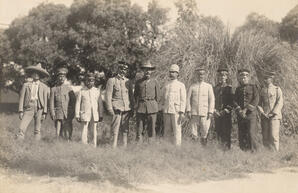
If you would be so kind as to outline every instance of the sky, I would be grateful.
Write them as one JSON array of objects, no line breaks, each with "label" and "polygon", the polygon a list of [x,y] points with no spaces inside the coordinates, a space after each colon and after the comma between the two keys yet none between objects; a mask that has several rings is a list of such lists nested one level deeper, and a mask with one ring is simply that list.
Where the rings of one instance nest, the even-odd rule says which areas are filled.
[{"label": "sky", "polygon": [[[244,23],[246,16],[252,12],[256,12],[265,16],[275,21],[280,22],[283,17],[293,8],[298,4],[298,0],[196,0],[198,5],[199,11],[201,14],[211,16],[217,16],[222,19],[224,23],[229,25],[232,30]],[[0,0],[0,27],[6,27],[2,24],[9,24],[17,17],[26,16],[31,9],[39,4],[43,2],[47,2],[62,3],[68,6],[70,6],[73,0]],[[169,17],[173,22],[177,15],[174,4],[175,0],[158,0],[159,6],[166,8],[170,8]],[[147,5],[151,0],[130,0],[134,3],[136,3],[146,9]]]}]

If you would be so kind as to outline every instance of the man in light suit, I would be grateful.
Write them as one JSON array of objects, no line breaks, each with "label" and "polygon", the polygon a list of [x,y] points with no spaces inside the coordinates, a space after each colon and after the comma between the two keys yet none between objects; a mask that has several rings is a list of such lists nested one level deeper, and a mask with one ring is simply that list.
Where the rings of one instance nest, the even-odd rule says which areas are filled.
[{"label": "man in light suit", "polygon": [[72,120],[73,120],[75,112],[75,105],[76,99],[75,94],[69,83],[67,81],[66,76],[68,72],[67,68],[62,67],[57,70],[58,79],[57,81],[57,85],[51,89],[50,102],[50,110],[51,118],[55,121],[56,133],[57,139],[60,135],[61,136],[68,140],[71,140],[73,128]]},{"label": "man in light suit", "polygon": [[199,68],[195,71],[198,73],[198,82],[191,85],[188,91],[187,97],[187,101],[186,110],[188,117],[191,119],[190,124],[191,122],[192,135],[193,139],[198,139],[198,124],[200,128],[201,140],[201,144],[205,146],[207,143],[207,137],[211,121],[212,116],[214,111],[215,102],[213,90],[212,85],[204,82],[205,76],[205,68]]},{"label": "man in light suit", "polygon": [[48,72],[42,68],[40,63],[35,66],[30,66],[25,69],[27,74],[31,74],[32,81],[26,82],[23,86],[20,93],[19,104],[19,117],[21,121],[18,134],[17,135],[17,139],[24,139],[26,130],[32,119],[34,118],[34,133],[36,141],[41,139],[41,123],[46,117],[48,110],[49,89],[48,86],[41,82],[39,78],[49,76]]},{"label": "man in light suit", "polygon": [[97,123],[102,121],[103,117],[103,105],[100,90],[94,86],[95,80],[95,75],[92,73],[88,73],[85,82],[86,87],[84,87],[79,91],[76,102],[75,114],[78,122],[82,122],[83,126],[82,137],[82,143],[87,145],[88,141],[88,127],[91,126],[93,130],[93,143],[95,148],[97,145]]},{"label": "man in light suit", "polygon": [[283,104],[283,96],[280,87],[276,86],[273,84],[273,80],[275,73],[273,72],[267,72],[269,73],[265,74],[264,81],[264,86],[261,91],[260,96],[260,103],[259,103],[263,110],[261,113],[261,121],[263,141],[263,145],[268,148],[272,148],[277,151],[279,150],[279,134],[280,124],[282,117],[281,108],[282,110]]},{"label": "man in light suit", "polygon": [[181,82],[177,80],[179,73],[179,66],[175,64],[173,64],[170,68],[169,73],[170,81],[167,82],[163,90],[163,94],[161,98],[161,104],[163,113],[164,123],[164,136],[167,138],[172,138],[172,135],[174,135],[174,142],[176,146],[181,146],[181,140],[182,136],[181,125],[185,110],[186,102],[186,92],[185,85]]}]

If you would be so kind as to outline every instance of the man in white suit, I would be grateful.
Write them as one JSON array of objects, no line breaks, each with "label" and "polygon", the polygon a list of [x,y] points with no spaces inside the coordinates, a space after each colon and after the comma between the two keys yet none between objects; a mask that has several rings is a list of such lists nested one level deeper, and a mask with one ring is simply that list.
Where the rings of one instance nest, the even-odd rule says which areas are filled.
[{"label": "man in white suit", "polygon": [[198,126],[200,127],[201,141],[202,146],[207,144],[207,137],[211,121],[212,116],[214,111],[215,102],[213,90],[212,85],[204,82],[205,76],[205,69],[199,67],[196,71],[198,74],[198,82],[191,85],[188,91],[187,98],[187,102],[186,111],[189,118],[191,119],[190,124],[191,122],[192,137],[197,140],[198,136]]},{"label": "man in white suit", "polygon": [[88,143],[88,125],[89,127],[90,125],[93,130],[93,143],[95,148],[97,145],[97,123],[102,121],[103,117],[103,106],[101,97],[100,90],[94,86],[95,80],[95,75],[92,73],[88,73],[86,79],[85,83],[86,87],[84,87],[79,91],[76,102],[76,107],[75,112],[77,121],[83,123],[82,140],[83,145]]},{"label": "man in white suit", "polygon": [[185,110],[186,102],[186,92],[185,85],[181,82],[177,80],[179,73],[179,66],[175,64],[174,64],[170,66],[169,75],[170,81],[167,82],[163,90],[163,95],[161,99],[161,104],[163,112],[164,124],[164,136],[167,138],[172,138],[173,133],[174,135],[175,146],[181,146],[181,137],[182,133],[181,128],[182,118],[183,120]]}]

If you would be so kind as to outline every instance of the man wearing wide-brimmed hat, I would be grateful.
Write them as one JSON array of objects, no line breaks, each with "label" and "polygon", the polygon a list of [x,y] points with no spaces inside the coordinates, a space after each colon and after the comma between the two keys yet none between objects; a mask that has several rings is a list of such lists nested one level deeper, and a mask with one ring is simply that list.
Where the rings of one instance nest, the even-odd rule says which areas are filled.
[{"label": "man wearing wide-brimmed hat", "polygon": [[126,77],[128,68],[128,64],[123,61],[118,61],[118,69],[115,77],[110,78],[107,82],[106,91],[106,97],[107,109],[109,114],[113,116],[111,125],[112,141],[113,139],[112,145],[114,148],[117,147],[117,143],[119,134],[122,134],[123,146],[126,147],[128,142],[129,124],[130,117],[132,116],[134,104],[133,87],[132,81]]},{"label": "man wearing wide-brimmed hat", "polygon": [[66,76],[68,72],[68,70],[66,67],[62,67],[57,70],[57,79],[55,87],[54,86],[51,90],[50,101],[50,112],[51,118],[55,121],[56,133],[57,139],[60,135],[61,136],[68,140],[71,140],[72,133],[73,127],[72,121],[74,117],[75,111],[75,105],[76,99],[75,94],[69,83],[67,81]]},{"label": "man wearing wide-brimmed hat", "polygon": [[246,68],[241,68],[243,69],[238,70],[238,80],[240,85],[236,88],[234,98],[234,105],[237,116],[238,124],[238,132],[240,150],[241,149],[245,151],[249,150],[254,151],[258,150],[259,142],[257,133],[257,106],[259,102],[259,93],[258,89],[256,85],[250,82],[250,70]]},{"label": "man wearing wide-brimmed hat", "polygon": [[148,60],[146,63],[141,66],[141,68],[143,71],[143,77],[136,81],[135,87],[135,91],[134,95],[135,95],[137,118],[137,141],[141,142],[144,134],[145,134],[146,130],[149,138],[149,142],[156,137],[156,133],[155,129],[157,116],[157,113],[159,109],[160,93],[160,86],[157,80],[150,77],[155,68]]},{"label": "man wearing wide-brimmed hat", "polygon": [[263,145],[271,149],[271,148],[277,151],[279,150],[279,134],[280,124],[282,117],[281,108],[282,110],[283,104],[283,95],[281,90],[280,87],[273,85],[273,81],[275,74],[274,72],[266,72],[264,75],[264,86],[261,91],[260,96],[260,102],[259,104],[262,109],[261,114],[261,121],[263,141]]},{"label": "man wearing wide-brimmed hat", "polygon": [[198,76],[198,82],[191,85],[188,91],[187,97],[187,101],[186,110],[191,123],[192,137],[194,140],[198,139],[198,127],[199,125],[201,137],[200,140],[202,145],[205,146],[207,143],[207,138],[210,126],[211,120],[214,110],[214,102],[215,104],[214,97],[213,88],[211,84],[205,82],[205,78],[206,72],[205,68],[200,67],[195,70]]},{"label": "man wearing wide-brimmed hat", "polygon": [[93,131],[93,144],[95,148],[97,145],[97,123],[102,121],[103,119],[103,105],[101,96],[100,91],[99,89],[95,87],[95,74],[91,72],[89,72],[85,77],[85,87],[82,88],[79,92],[77,97],[75,110],[75,114],[77,121],[82,123],[83,125],[82,136],[82,143],[87,145],[88,141],[88,129],[90,125]]},{"label": "man wearing wide-brimmed hat", "polygon": [[47,77],[49,76],[48,72],[42,68],[40,63],[35,66],[30,66],[25,69],[25,72],[31,76],[33,81],[31,82],[26,82],[23,86],[20,93],[19,106],[19,117],[21,120],[19,131],[17,135],[18,139],[24,139],[25,133],[30,122],[34,118],[34,134],[36,140],[40,140],[41,136],[41,126],[42,120],[46,118],[46,115],[48,111],[47,105],[48,107],[49,91],[49,87],[40,81],[40,78]]},{"label": "man wearing wide-brimmed hat", "polygon": [[231,138],[232,122],[231,113],[233,106],[233,95],[232,88],[227,82],[228,77],[229,73],[227,66],[225,64],[221,64],[223,65],[220,65],[217,71],[217,80],[218,84],[214,87],[215,101],[215,109],[214,113],[215,121],[215,129],[219,143],[223,146],[224,149],[230,149],[231,145]]},{"label": "man wearing wide-brimmed hat", "polygon": [[170,80],[166,83],[163,90],[163,94],[161,98],[161,105],[163,113],[164,125],[164,136],[171,140],[174,138],[174,142],[176,146],[181,146],[182,134],[181,126],[185,111],[186,103],[186,92],[185,85],[177,79],[179,74],[179,67],[176,63],[170,66],[169,72],[169,76]]}]

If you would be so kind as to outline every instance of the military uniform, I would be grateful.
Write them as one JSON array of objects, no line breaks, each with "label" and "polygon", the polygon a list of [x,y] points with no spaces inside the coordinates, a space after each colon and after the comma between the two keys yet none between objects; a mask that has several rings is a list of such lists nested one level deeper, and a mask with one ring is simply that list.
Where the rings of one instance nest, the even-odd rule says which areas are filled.
[{"label": "military uniform", "polygon": [[258,146],[257,127],[257,113],[256,106],[258,105],[259,101],[259,94],[256,85],[252,84],[247,84],[245,85],[240,85],[240,86],[236,88],[234,99],[234,104],[236,108],[238,124],[238,129],[239,145],[242,150],[253,150],[253,151],[257,150]]},{"label": "military uniform", "polygon": [[231,114],[233,103],[233,94],[232,87],[226,84],[219,84],[214,87],[215,101],[215,110],[219,116],[215,116],[215,129],[217,136],[218,141],[225,147],[229,149],[231,146],[231,137],[232,121]]}]

